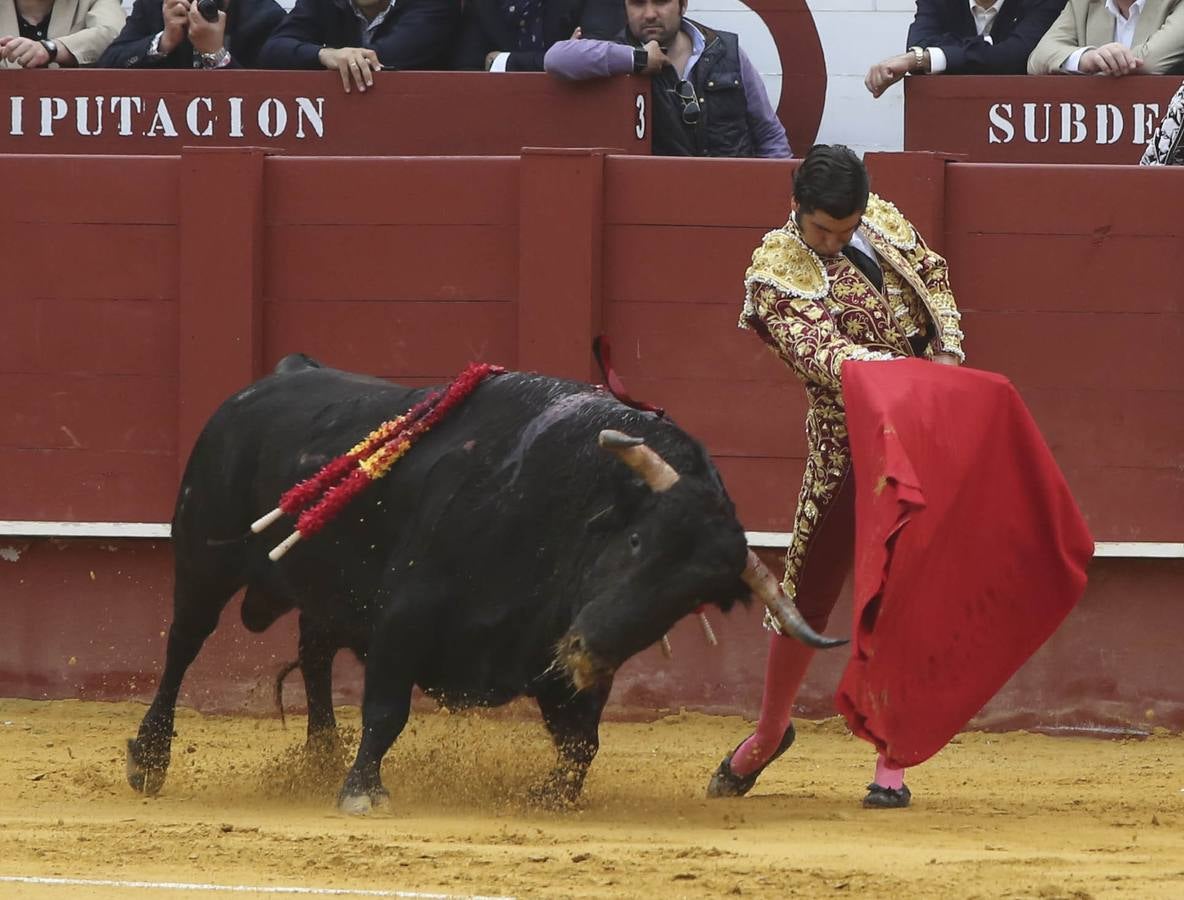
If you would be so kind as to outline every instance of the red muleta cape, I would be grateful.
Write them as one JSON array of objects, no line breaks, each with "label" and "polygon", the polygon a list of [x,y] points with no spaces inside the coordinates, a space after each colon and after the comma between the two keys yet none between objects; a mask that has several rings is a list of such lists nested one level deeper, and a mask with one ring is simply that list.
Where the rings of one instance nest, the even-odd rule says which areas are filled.
[{"label": "red muleta cape", "polygon": [[1094,547],[1091,535],[1048,448],[1015,388],[1001,375],[918,360],[845,363],[842,378],[856,489],[856,537],[852,655],[839,685],[835,702],[856,734],[872,742],[894,767],[920,764],[943,747],[1046,640],[1082,596]]}]

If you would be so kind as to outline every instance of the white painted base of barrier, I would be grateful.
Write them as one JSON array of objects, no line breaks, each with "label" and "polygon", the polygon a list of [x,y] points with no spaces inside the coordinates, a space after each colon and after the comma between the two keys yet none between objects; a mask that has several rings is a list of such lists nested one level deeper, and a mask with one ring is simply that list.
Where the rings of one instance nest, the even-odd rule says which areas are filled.
[{"label": "white painted base of barrier", "polygon": [[[0,521],[0,536],[75,538],[151,538],[169,539],[171,530],[169,523],[70,522],[13,521]],[[1184,542],[1096,542],[1094,557],[1113,558],[1156,558],[1165,559],[1184,558]],[[747,531],[745,535],[750,546],[758,548],[787,548],[790,536],[788,532]]]}]

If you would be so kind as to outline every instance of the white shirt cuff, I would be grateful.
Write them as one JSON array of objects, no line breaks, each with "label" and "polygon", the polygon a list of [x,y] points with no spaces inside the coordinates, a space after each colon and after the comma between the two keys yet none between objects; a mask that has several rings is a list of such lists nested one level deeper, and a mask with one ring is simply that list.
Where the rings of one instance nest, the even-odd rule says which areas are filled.
[{"label": "white shirt cuff", "polygon": [[945,71],[947,67],[947,60],[944,52],[940,48],[932,47],[926,48],[929,55],[930,63],[929,74],[939,74]]},{"label": "white shirt cuff", "polygon": [[507,52],[501,52],[495,57],[493,62],[488,71],[493,72],[506,72],[506,68],[510,54]]},{"label": "white shirt cuff", "polygon": [[1082,47],[1074,51],[1061,66],[1062,71],[1069,73],[1080,73],[1079,67],[1081,58],[1088,49],[1093,49],[1089,47]]}]

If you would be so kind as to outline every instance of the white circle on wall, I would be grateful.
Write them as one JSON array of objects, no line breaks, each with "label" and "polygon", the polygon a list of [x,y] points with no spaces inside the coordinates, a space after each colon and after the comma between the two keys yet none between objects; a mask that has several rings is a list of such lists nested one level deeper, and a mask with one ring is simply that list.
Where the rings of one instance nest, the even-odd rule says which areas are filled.
[{"label": "white circle on wall", "polygon": [[774,38],[763,18],[740,0],[688,0],[687,17],[716,29],[736,33],[739,37],[739,44],[762,77],[773,109],[778,109],[782,87],[782,69],[778,49]]}]

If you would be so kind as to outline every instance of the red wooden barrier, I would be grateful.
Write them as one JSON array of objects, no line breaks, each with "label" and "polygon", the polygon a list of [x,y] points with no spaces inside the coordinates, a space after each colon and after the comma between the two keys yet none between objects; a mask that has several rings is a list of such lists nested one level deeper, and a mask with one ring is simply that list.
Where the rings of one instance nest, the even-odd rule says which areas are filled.
[{"label": "red wooden barrier", "polygon": [[162,154],[179,152],[182,146],[262,146],[286,154],[352,156],[517,154],[523,146],[610,146],[623,153],[650,153],[649,78],[617,78],[567,84],[541,73],[490,76],[486,73],[377,72],[373,89],[345,94],[336,72],[227,71],[210,78],[183,71],[40,70],[6,72],[0,103],[0,153]]},{"label": "red wooden barrier", "polygon": [[[420,384],[446,379],[473,358],[591,378],[590,337],[603,327],[614,339],[615,361],[633,394],[661,405],[711,449],[749,530],[787,530],[802,466],[802,394],[787,370],[750,334],[736,329],[744,267],[757,240],[787,216],[790,161],[660,160],[583,151],[534,151],[511,157],[325,159],[231,150],[186,150],[180,157],[0,156],[0,178],[12,191],[0,215],[0,248],[6,273],[5,326],[0,332],[0,520],[166,522],[187,447],[216,402],[291,351],[302,350],[331,363]],[[1184,372],[1177,360],[1184,336],[1183,301],[1166,265],[1184,230],[1163,198],[1182,173],[1107,167],[1024,167],[947,163],[932,154],[871,156],[874,185],[903,208],[949,257],[972,363],[1009,374],[1033,408],[1100,541],[1184,541]],[[168,612],[167,545],[70,543],[0,538],[0,589],[8,618],[0,633],[0,692],[139,697],[152,677]],[[994,715],[1001,722],[1046,715],[1138,722],[1149,702],[1162,720],[1184,725],[1184,695],[1127,658],[1145,646],[1155,659],[1184,575],[1178,560],[1102,563],[1081,623],[1019,677]],[[671,673],[657,677],[647,656],[623,677],[617,705],[694,703],[704,708],[753,711],[758,695],[762,637],[753,618],[736,620],[729,649],[705,663],[697,649]],[[228,617],[190,700],[222,709],[245,698],[293,645],[289,629],[254,644]],[[1094,650],[1121,631],[1125,650],[1100,660]],[[818,711],[833,664],[804,700]],[[1099,678],[1111,685],[1089,706]]]},{"label": "red wooden barrier", "polygon": [[906,79],[904,149],[937,151],[958,154],[971,161],[996,162],[1109,164],[1136,165],[1167,103],[1180,84],[1179,76],[1140,76],[1117,79],[1062,76],[944,76]]}]

